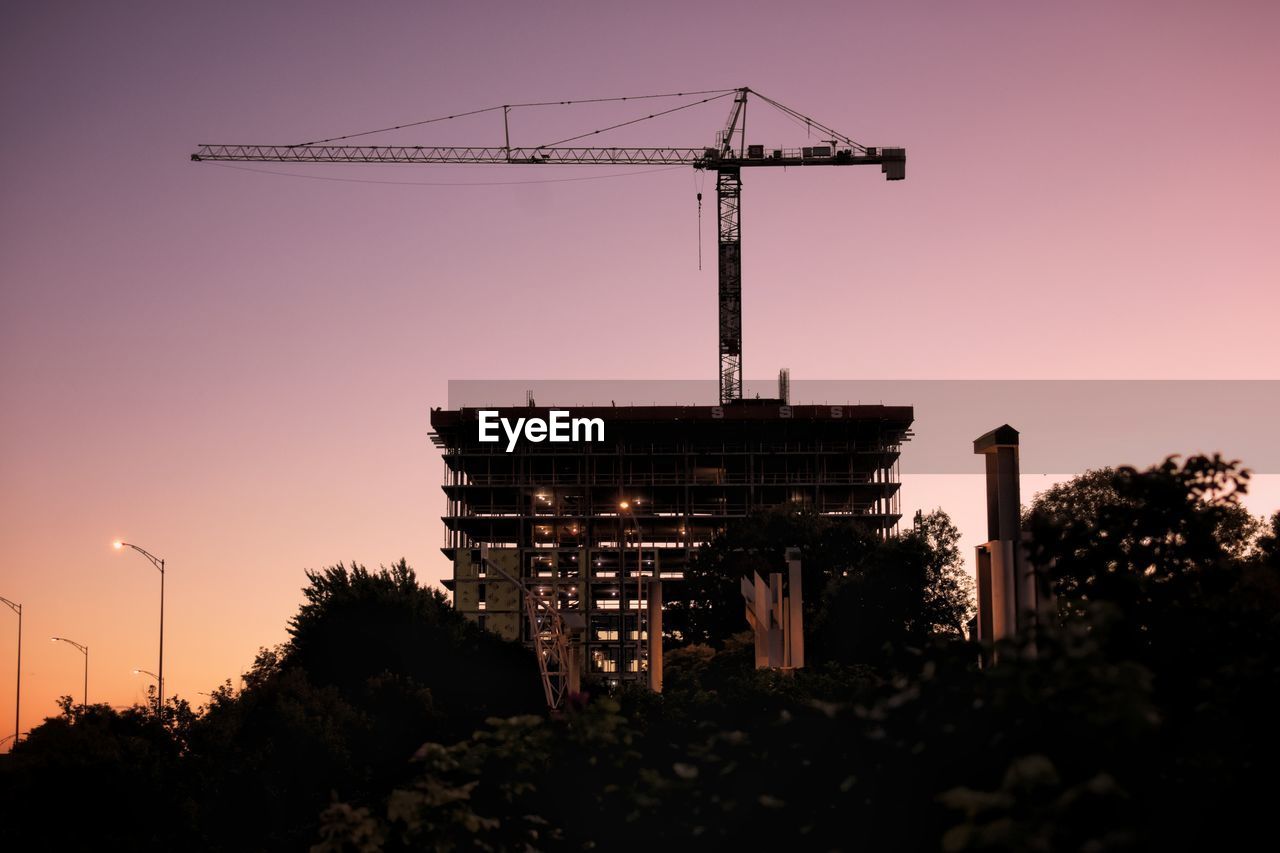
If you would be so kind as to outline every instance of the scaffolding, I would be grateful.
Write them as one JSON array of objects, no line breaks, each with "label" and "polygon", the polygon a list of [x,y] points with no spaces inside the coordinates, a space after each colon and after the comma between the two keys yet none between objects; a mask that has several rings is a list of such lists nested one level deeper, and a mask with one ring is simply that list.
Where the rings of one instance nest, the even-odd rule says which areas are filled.
[{"label": "scaffolding", "polygon": [[[460,613],[505,637],[534,643],[523,617],[524,604],[514,585],[486,571],[480,548],[564,613],[581,612],[585,622],[582,653],[586,673],[612,681],[643,679],[648,670],[649,589],[662,588],[668,601],[679,598],[681,580],[694,551],[734,519],[774,506],[801,506],[823,515],[856,517],[869,528],[889,536],[899,523],[899,463],[901,444],[910,438],[912,407],[872,405],[792,406],[777,400],[744,400],[728,406],[637,406],[572,408],[573,415],[604,419],[605,441],[555,444],[522,442],[510,453],[500,444],[478,442],[477,409],[432,410],[432,439],[442,451],[447,502],[443,551],[454,563],[453,577],[446,581]],[[497,408],[503,417],[548,417],[548,407]]]}]

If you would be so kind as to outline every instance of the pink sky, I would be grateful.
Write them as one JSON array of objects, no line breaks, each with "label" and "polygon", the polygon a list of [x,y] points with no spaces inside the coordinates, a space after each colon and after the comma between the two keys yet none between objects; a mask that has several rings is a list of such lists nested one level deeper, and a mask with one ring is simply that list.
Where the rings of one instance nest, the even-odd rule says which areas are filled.
[{"label": "pink sky", "polygon": [[[427,407],[444,404],[448,378],[712,378],[715,364],[715,265],[696,268],[696,174],[682,169],[598,180],[509,184],[631,171],[502,167],[280,167],[282,171],[362,182],[280,177],[187,162],[197,142],[296,142],[496,104],[749,85],[869,144],[908,147],[908,180],[890,185],[873,168],[746,175],[744,193],[744,345],[747,376],[768,377],[786,365],[797,378],[1276,378],[1280,214],[1279,7],[1271,3],[974,3],[644,4],[156,4],[29,4],[8,11],[0,49],[0,595],[25,603],[23,728],[52,712],[58,694],[80,691],[80,655],[46,639],[56,633],[91,645],[90,700],[126,703],[142,697],[146,681],[130,671],[155,665],[157,577],[140,557],[109,550],[123,536],[169,559],[167,686],[191,699],[249,666],[257,647],[282,641],[308,568],[353,559],[374,565],[406,556],[428,581],[443,576],[439,458],[427,439]],[[645,111],[644,107],[527,111],[513,115],[513,142],[539,144]],[[728,109],[722,101],[600,142],[699,146],[711,142]],[[976,539],[981,480],[908,481],[905,505],[946,505]],[[417,143],[501,144],[500,124],[490,116],[391,137]],[[0,736],[12,720],[13,624],[0,611]],[[769,145],[804,145],[804,130],[751,112],[749,137]],[[713,182],[705,180],[704,251],[714,245]]]}]

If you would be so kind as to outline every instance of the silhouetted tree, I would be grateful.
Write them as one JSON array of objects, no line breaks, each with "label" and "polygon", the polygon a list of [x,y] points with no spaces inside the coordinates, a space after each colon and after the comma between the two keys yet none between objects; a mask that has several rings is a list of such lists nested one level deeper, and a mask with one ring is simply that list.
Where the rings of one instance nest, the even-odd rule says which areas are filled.
[{"label": "silhouetted tree", "polygon": [[[1238,505],[1248,479],[1238,465],[1212,456],[1152,467],[1095,471],[1037,497],[1026,517],[1034,558],[1060,581],[1059,618],[1007,643],[997,660],[980,667],[976,645],[958,639],[970,605],[954,527],[938,512],[887,542],[849,523],[781,511],[729,530],[698,555],[681,627],[689,642],[668,651],[664,694],[632,689],[546,716],[529,651],[478,631],[401,564],[376,572],[341,565],[309,574],[305,600],[282,647],[263,650],[238,691],[224,684],[201,711],[64,707],[0,763],[0,825],[15,848],[276,850],[494,849],[763,849],[1125,850],[1250,847],[1269,830],[1272,781],[1280,750],[1269,697],[1280,690],[1280,513],[1265,530]],[[738,572],[779,570],[789,545],[804,553],[811,665],[795,673],[755,670],[738,591]],[[82,809],[83,822],[66,821],[68,809]]]},{"label": "silhouetted tree", "polygon": [[746,628],[739,580],[755,571],[766,577],[771,572],[784,571],[786,548],[797,547],[801,551],[807,652],[815,660],[863,663],[883,658],[885,645],[919,644],[937,632],[960,637],[972,606],[969,580],[958,551],[959,533],[944,512],[937,510],[897,537],[883,539],[852,519],[838,519],[803,510],[785,508],[766,511],[734,523],[695,554],[669,622],[683,640],[719,645]]},{"label": "silhouetted tree", "polygon": [[383,795],[409,771],[408,759],[425,740],[450,740],[470,734],[488,716],[543,710],[536,664],[529,650],[480,629],[455,612],[441,592],[420,586],[404,560],[378,571],[341,564],[309,573],[303,604],[289,626],[290,640],[276,649],[262,649],[240,692],[219,691],[192,733],[192,762],[209,792],[201,804],[206,846],[216,849],[274,849],[305,846],[314,836],[318,813],[334,794],[356,802]]},{"label": "silhouetted tree", "polygon": [[1280,568],[1280,512],[1276,512],[1272,516],[1265,532],[1258,537],[1257,544],[1257,554],[1259,561],[1264,565]]},{"label": "silhouetted tree", "polygon": [[1264,696],[1280,691],[1280,585],[1270,539],[1258,536],[1263,526],[1238,503],[1248,486],[1248,472],[1221,457],[1192,456],[1180,465],[1174,457],[1145,471],[1128,468],[1100,471],[1050,490],[1034,502],[1028,518],[1034,562],[1048,568],[1056,584],[1061,617],[1085,622],[1110,659],[1134,661],[1152,673],[1155,699],[1160,709],[1163,752],[1174,758],[1158,765],[1148,783],[1161,791],[1170,814],[1213,815],[1216,826],[1248,819],[1280,756],[1280,741]]},{"label": "silhouetted tree", "polygon": [[307,574],[309,585],[304,590],[305,602],[290,623],[290,640],[281,651],[280,669],[301,668],[315,685],[335,687],[348,699],[362,695],[373,682],[385,690],[390,676],[407,686],[416,684],[430,691],[430,704],[438,711],[442,737],[464,737],[488,716],[538,710],[544,706],[535,661],[530,650],[482,630],[456,612],[442,591],[419,586],[413,571],[403,560],[375,573],[353,563],[350,569],[341,564]]},{"label": "silhouetted tree", "polygon": [[814,657],[849,664],[870,664],[894,658],[904,649],[922,647],[939,634],[963,640],[965,625],[972,611],[971,583],[961,561],[958,547],[959,533],[946,514],[937,509],[900,536],[870,542],[827,584],[811,630]]},{"label": "silhouetted tree", "polygon": [[1180,466],[1174,457],[1143,472],[1130,467],[1094,471],[1038,495],[1025,519],[1032,537],[1031,556],[1034,563],[1048,568],[1063,615],[1081,615],[1090,603],[1106,603],[1119,609],[1117,639],[1147,646],[1163,638],[1157,631],[1163,625],[1174,631],[1183,606],[1201,604],[1205,598],[1219,595],[1235,581],[1242,559],[1252,551],[1261,526],[1238,502],[1247,489],[1249,472],[1220,457],[1191,456]]},{"label": "silhouetted tree", "polygon": [[135,706],[118,711],[105,704],[77,705],[69,695],[59,699],[61,713],[34,727],[0,764],[0,837],[7,850],[169,849],[173,839],[191,837],[194,828],[191,822],[192,806],[181,761],[186,732],[193,716],[184,702],[172,710],[167,726],[150,706]]},{"label": "silhouetted tree", "polygon": [[[469,741],[423,747],[413,780],[380,805],[336,803],[325,813],[321,849],[589,848],[686,846],[690,838],[707,848],[1029,850],[1133,850],[1228,846],[1267,828],[1272,772],[1280,757],[1268,696],[1280,687],[1280,594],[1273,533],[1253,542],[1253,523],[1232,497],[1246,480],[1232,463],[1197,458],[1144,471],[1095,472],[1053,491],[1032,507],[1033,549],[1064,581],[1062,617],[1031,637],[1013,639],[997,663],[979,667],[973,644],[951,640],[965,615],[963,581],[937,582],[957,570],[954,533],[938,519],[887,543],[846,535],[809,565],[819,573],[817,613],[847,644],[818,643],[833,661],[791,675],[754,670],[742,635],[737,587],[713,578],[712,566],[776,568],[784,546],[822,542],[823,522],[779,517],[763,522],[778,538],[731,530],[703,553],[691,630],[718,641],[670,651],[664,695],[621,693],[621,707],[597,705],[559,720],[520,718],[492,722]],[[888,638],[892,658],[882,657],[871,637]],[[941,585],[937,602],[921,592]],[[840,663],[870,658],[876,666]]]}]

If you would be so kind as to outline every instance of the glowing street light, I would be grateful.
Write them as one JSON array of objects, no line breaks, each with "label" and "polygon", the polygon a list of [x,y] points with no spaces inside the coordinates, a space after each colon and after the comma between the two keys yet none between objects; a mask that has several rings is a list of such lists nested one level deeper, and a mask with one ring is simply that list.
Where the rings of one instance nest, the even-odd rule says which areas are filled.
[{"label": "glowing street light", "polygon": [[[661,583],[656,565],[648,586],[647,618],[640,602],[645,601],[644,580],[643,538],[639,522],[631,504],[640,505],[641,499],[631,500],[620,500],[618,506],[631,520],[636,539],[637,555],[636,602],[637,650],[636,661],[638,678],[640,652],[642,644],[646,647],[648,663],[648,682],[651,690],[660,693],[662,688],[661,597]],[[620,541],[620,588],[625,590],[625,576],[626,570],[624,549]],[[623,635],[625,634],[626,614],[625,610],[620,615]],[[641,627],[646,628],[646,637],[641,639]],[[626,606],[624,600],[620,605],[620,610]]]},{"label": "glowing street light", "polygon": [[14,745],[18,744],[20,728],[21,667],[22,629],[23,606],[0,596],[0,601],[11,609],[17,614],[18,620],[17,665],[17,684],[15,700],[15,722]]},{"label": "glowing street light", "polygon": [[137,675],[141,674],[149,676],[159,684],[159,678],[155,673],[145,669],[133,669],[131,674]]},{"label": "glowing street light", "polygon": [[112,543],[115,550],[121,550],[126,547],[135,550],[149,560],[158,570],[160,574],[160,618],[158,675],[155,676],[157,683],[157,713],[162,713],[164,705],[163,664],[164,630],[164,595],[165,561],[153,555],[141,547],[130,543],[118,540]]},{"label": "glowing street light", "polygon": [[51,637],[51,642],[61,642],[69,644],[79,650],[84,656],[84,697],[83,706],[87,708],[87,692],[89,657],[89,646],[81,644],[69,639],[60,637]]},{"label": "glowing street light", "polygon": [[[630,518],[636,539],[637,559],[636,600],[638,609],[643,598],[643,541],[639,523],[632,508],[632,501],[625,499],[619,501],[618,508]],[[620,540],[619,555],[619,588],[625,592],[619,603],[620,635],[620,672],[625,670],[625,643],[627,632],[628,607],[625,598],[626,569],[625,546]],[[636,617],[637,637],[636,660],[638,678],[641,640],[642,612],[637,609]]]}]

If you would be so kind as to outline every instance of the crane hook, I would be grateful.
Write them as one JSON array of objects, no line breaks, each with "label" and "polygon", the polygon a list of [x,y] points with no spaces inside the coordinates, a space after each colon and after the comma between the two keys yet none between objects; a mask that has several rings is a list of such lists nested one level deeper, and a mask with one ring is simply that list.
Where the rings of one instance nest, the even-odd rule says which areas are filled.
[{"label": "crane hook", "polygon": [[702,250],[701,229],[702,207],[702,192],[697,192],[698,222],[698,269],[702,271]]}]

